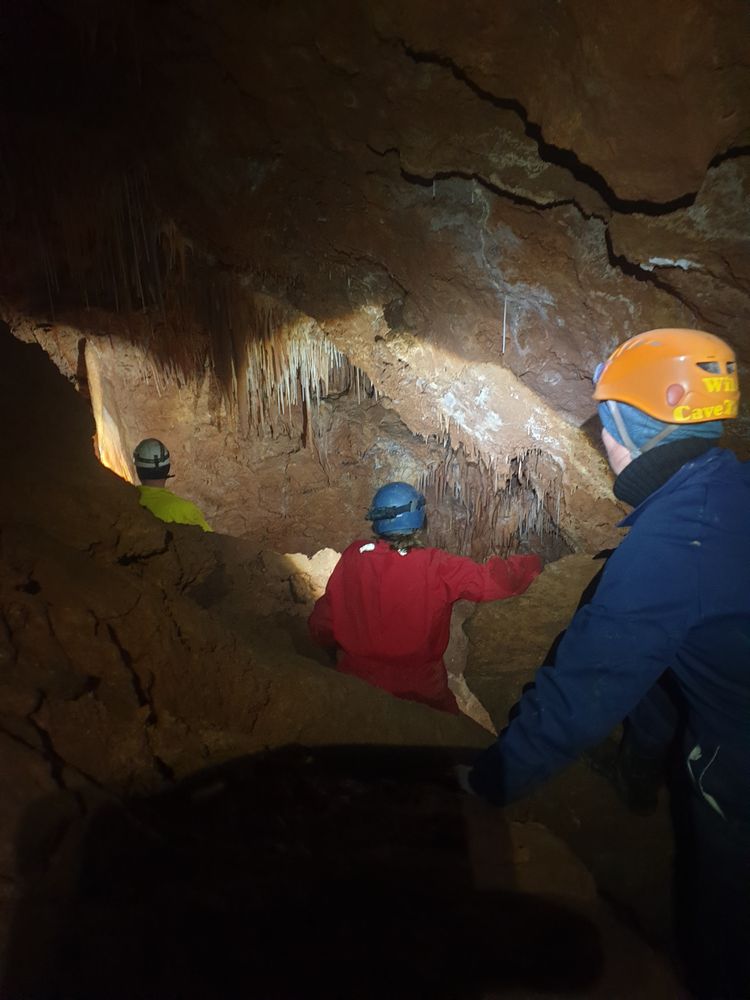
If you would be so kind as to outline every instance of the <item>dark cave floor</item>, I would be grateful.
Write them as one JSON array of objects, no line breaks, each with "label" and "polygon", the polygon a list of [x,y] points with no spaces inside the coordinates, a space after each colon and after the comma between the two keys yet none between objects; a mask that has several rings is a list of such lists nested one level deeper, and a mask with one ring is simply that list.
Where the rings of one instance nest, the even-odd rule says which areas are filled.
[{"label": "dark cave floor", "polygon": [[[71,824],[62,862],[21,899],[16,915],[5,995],[30,1000],[152,1000],[184,1000],[254,996],[270,1000],[299,1000],[303,997],[485,1000],[500,997],[522,1000],[565,995],[584,998],[660,998],[673,994],[674,981],[658,954],[643,945],[612,908],[598,903],[589,875],[558,840],[536,822],[514,823],[512,810],[493,810],[456,791],[449,770],[457,752],[449,748],[345,746],[291,747],[245,757],[207,769],[158,794],[91,803],[86,821],[76,835]],[[577,780],[583,806],[591,805],[591,790]],[[590,827],[588,843],[611,832]],[[549,817],[561,812],[548,796]],[[577,814],[582,830],[588,826],[588,814]],[[540,815],[531,801],[529,819]]]},{"label": "dark cave floor", "polygon": [[658,950],[672,954],[674,946],[671,924],[671,891],[673,840],[667,790],[662,790],[657,811],[651,816],[637,816],[627,809],[607,779],[598,774],[586,763],[579,761],[528,799],[506,809],[509,819],[522,822],[533,821],[541,823],[559,836],[583,862],[594,878],[599,892],[626,922],[630,923]]},{"label": "dark cave floor", "polygon": [[[588,754],[527,799],[505,809],[504,814],[511,821],[540,823],[561,838],[592,874],[598,890],[623,920],[634,928],[656,949],[670,955],[674,953],[671,908],[673,837],[667,788],[661,788],[657,811],[651,816],[636,815],[628,809],[609,780],[592,767]],[[328,668],[334,666],[330,655],[310,641],[303,619],[280,615],[278,621],[286,627],[297,652]],[[505,717],[497,707],[513,703],[517,682],[516,675],[497,676],[492,692],[492,718],[499,732],[505,723]]]}]

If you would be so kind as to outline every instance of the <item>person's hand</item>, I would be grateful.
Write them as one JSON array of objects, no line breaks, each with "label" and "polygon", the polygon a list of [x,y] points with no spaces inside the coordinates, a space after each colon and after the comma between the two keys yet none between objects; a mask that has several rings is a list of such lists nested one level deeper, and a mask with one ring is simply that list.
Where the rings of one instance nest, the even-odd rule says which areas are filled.
[{"label": "person's hand", "polygon": [[453,776],[460,789],[472,796],[477,796],[469,781],[469,775],[472,769],[470,765],[455,765],[450,769]]}]

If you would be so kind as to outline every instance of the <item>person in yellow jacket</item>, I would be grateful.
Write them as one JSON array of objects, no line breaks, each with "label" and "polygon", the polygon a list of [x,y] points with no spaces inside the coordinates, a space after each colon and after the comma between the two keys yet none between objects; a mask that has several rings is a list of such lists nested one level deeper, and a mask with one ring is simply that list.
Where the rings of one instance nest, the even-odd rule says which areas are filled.
[{"label": "person in yellow jacket", "polygon": [[157,439],[150,438],[140,441],[133,454],[134,465],[142,484],[138,488],[140,495],[140,504],[162,521],[196,525],[204,531],[212,531],[200,509],[193,503],[174,494],[165,487],[170,469],[170,455],[164,444]]}]

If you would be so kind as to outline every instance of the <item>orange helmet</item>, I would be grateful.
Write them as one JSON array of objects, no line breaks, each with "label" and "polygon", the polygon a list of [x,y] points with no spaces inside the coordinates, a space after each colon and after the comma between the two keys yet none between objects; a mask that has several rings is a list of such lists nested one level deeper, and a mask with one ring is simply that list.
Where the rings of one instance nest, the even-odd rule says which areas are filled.
[{"label": "orange helmet", "polygon": [[628,404],[663,422],[674,424],[687,424],[729,419],[737,416],[740,395],[738,385],[735,354],[728,344],[713,334],[699,330],[670,328],[652,330],[633,337],[617,347],[606,363],[600,365],[594,377],[595,387],[593,398],[599,401],[613,400]]}]

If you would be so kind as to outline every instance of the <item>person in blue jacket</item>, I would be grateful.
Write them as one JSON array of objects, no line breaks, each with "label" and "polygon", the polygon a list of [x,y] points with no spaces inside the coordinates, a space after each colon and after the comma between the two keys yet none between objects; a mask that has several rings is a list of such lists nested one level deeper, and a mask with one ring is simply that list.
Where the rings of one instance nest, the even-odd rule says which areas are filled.
[{"label": "person in blue jacket", "polygon": [[[620,523],[631,530],[608,560],[592,598],[577,611],[555,653],[554,664],[543,665],[515,708],[506,729],[463,778],[464,786],[500,806],[522,797],[606,736],[629,715],[627,734],[637,755],[658,757],[677,732],[681,758],[670,783],[675,821],[677,927],[688,985],[697,997],[750,999],[750,466],[716,445],[725,421],[737,416],[739,397],[735,354],[723,340],[703,331],[668,329],[644,332],[620,345],[595,375],[595,392],[608,459],[615,475],[614,494],[635,509]],[[666,699],[661,684],[671,683],[674,694]]]}]

